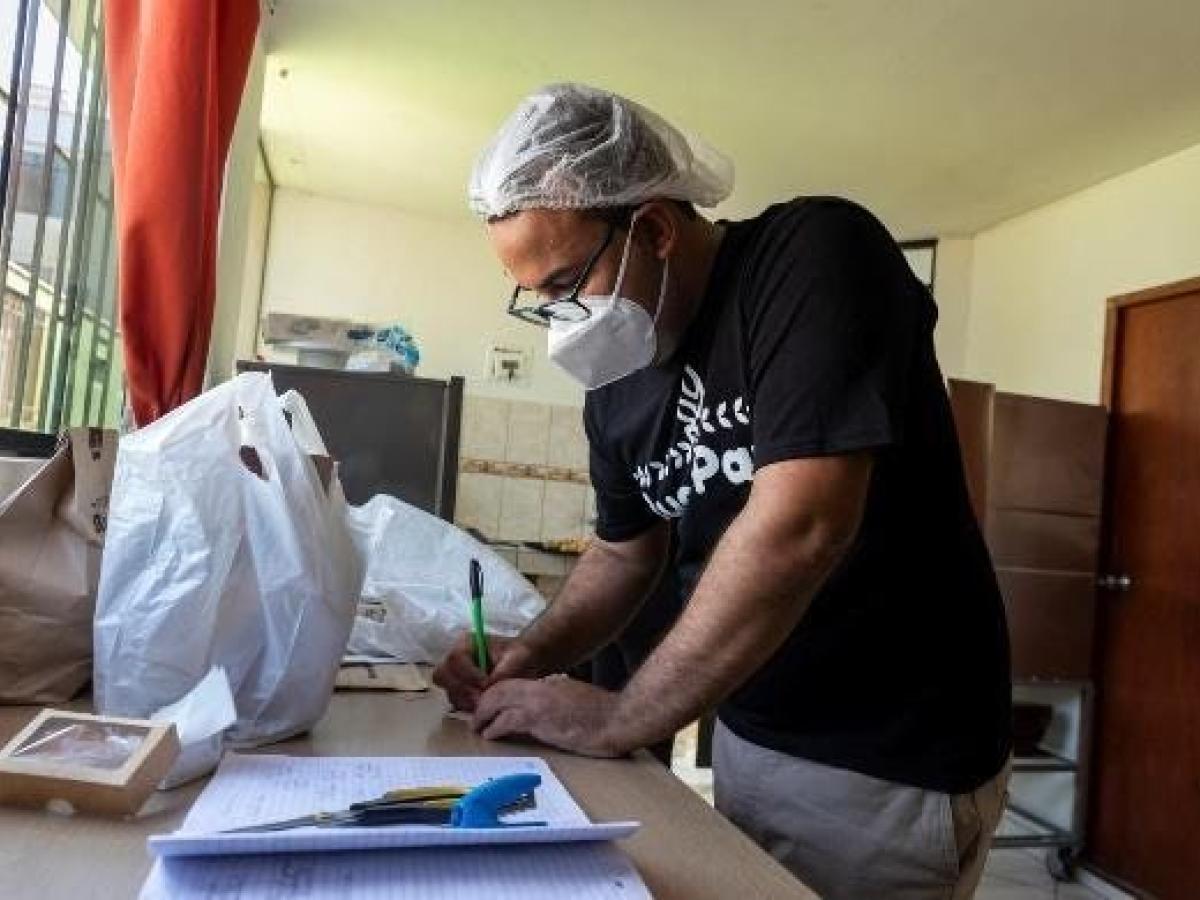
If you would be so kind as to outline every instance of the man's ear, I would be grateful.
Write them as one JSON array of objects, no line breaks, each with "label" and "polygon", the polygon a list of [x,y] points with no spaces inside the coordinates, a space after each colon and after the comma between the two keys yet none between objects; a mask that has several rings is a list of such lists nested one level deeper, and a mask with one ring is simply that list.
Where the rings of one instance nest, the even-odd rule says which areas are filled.
[{"label": "man's ear", "polygon": [[663,260],[670,256],[680,237],[680,225],[678,217],[678,211],[673,202],[666,200],[654,200],[645,204],[642,208],[635,231],[641,231],[640,240],[646,243],[658,259]]}]

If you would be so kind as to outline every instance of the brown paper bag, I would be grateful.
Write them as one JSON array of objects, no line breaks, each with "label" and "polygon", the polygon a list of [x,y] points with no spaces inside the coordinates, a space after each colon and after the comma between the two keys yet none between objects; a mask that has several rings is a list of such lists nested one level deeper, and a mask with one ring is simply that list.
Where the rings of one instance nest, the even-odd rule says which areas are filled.
[{"label": "brown paper bag", "polygon": [[73,429],[64,436],[52,458],[8,497],[0,497],[0,703],[40,704],[62,702],[74,696],[91,678],[93,614],[117,443],[117,433],[98,429]]}]

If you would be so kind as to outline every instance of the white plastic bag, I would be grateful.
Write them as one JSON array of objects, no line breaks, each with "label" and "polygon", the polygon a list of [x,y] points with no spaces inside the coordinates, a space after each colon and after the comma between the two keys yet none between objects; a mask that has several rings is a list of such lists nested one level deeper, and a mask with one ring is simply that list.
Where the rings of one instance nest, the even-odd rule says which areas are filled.
[{"label": "white plastic bag", "polygon": [[179,700],[153,713],[150,719],[174,723],[182,752],[159,785],[163,790],[175,787],[207,774],[220,759],[227,729],[237,721],[237,713],[231,688],[225,673],[219,666],[214,666],[195,688]]},{"label": "white plastic bag", "polygon": [[102,563],[95,624],[95,700],[101,713],[145,717],[187,695],[216,665],[226,670],[238,717],[225,736],[226,745],[247,746],[283,739],[308,729],[324,714],[350,629],[362,575],[345,522],[345,502],[335,475],[326,491],[307,449],[321,441],[305,405],[297,395],[280,402],[268,374],[248,373],[210,391],[120,442],[110,506],[108,538]]},{"label": "white plastic bag", "polygon": [[349,507],[349,520],[352,537],[366,567],[361,600],[348,647],[349,654],[393,658],[411,662],[437,662],[443,657],[457,636],[471,627],[469,599],[469,562],[473,557],[480,562],[484,576],[484,614],[488,633],[506,636],[515,635],[544,609],[545,602],[528,581],[503,559],[457,527],[393,497],[379,494],[361,507]]}]

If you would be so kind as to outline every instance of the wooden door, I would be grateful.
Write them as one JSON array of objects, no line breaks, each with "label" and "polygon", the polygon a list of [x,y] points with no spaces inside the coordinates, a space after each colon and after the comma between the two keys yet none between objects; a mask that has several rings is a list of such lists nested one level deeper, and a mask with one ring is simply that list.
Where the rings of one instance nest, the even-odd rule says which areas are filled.
[{"label": "wooden door", "polygon": [[1099,870],[1162,900],[1193,900],[1200,895],[1200,278],[1187,282],[1110,300],[1104,397],[1112,412],[1108,476],[1105,561],[1109,587],[1100,593],[1097,651],[1097,719],[1087,855]]}]

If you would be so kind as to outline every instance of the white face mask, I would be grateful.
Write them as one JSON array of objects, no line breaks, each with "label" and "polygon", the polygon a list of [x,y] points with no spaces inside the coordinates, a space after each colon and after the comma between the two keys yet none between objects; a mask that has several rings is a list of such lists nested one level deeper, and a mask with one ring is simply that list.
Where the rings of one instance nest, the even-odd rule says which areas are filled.
[{"label": "white face mask", "polygon": [[663,275],[653,317],[639,304],[619,295],[630,250],[635,219],[631,223],[613,293],[609,296],[581,296],[578,301],[590,309],[590,317],[578,322],[551,320],[548,338],[548,353],[551,359],[588,390],[597,389],[650,365],[654,360],[657,350],[656,324],[665,294],[669,268],[668,261],[664,261]]}]

